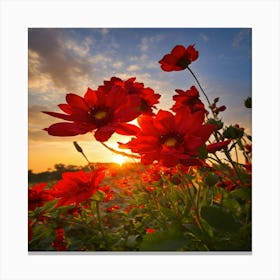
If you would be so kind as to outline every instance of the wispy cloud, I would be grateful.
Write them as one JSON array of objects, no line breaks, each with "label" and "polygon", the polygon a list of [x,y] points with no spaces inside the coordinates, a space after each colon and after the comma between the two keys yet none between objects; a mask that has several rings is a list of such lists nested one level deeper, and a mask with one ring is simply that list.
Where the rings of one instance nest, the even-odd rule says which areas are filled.
[{"label": "wispy cloud", "polygon": [[248,44],[248,42],[251,42],[251,38],[250,37],[251,33],[251,29],[246,29],[248,28],[244,29],[243,29],[236,34],[232,41],[232,47],[233,49],[237,49],[244,46]]},{"label": "wispy cloud", "polygon": [[204,42],[208,42],[209,41],[209,37],[206,35],[202,33],[200,33],[199,36]]},{"label": "wispy cloud", "polygon": [[127,67],[127,71],[131,71],[129,72],[133,71],[136,71],[141,69],[139,65],[135,64],[134,64],[132,65],[131,65]]},{"label": "wispy cloud", "polygon": [[70,91],[77,89],[77,83],[86,80],[90,80],[92,73],[92,68],[88,60],[82,58],[87,56],[89,52],[89,48],[90,40],[87,38],[79,45],[73,41],[64,41],[62,33],[59,29],[31,29],[29,33],[29,54],[31,58],[29,61],[29,90],[36,90],[38,85],[38,79],[42,82],[45,87],[51,82],[55,87]]},{"label": "wispy cloud", "polygon": [[154,36],[148,37],[144,37],[141,39],[141,43],[140,43],[139,47],[142,52],[144,52],[148,51],[151,47],[152,46],[157,43],[163,40],[164,38],[164,36],[162,35],[156,35]]}]

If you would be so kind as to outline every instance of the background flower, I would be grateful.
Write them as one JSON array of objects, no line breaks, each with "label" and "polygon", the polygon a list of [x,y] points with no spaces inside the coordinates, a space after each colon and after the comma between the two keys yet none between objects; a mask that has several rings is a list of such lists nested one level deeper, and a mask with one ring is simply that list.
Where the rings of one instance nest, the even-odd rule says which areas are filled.
[{"label": "background flower", "polygon": [[166,72],[175,71],[180,71],[186,69],[189,64],[194,61],[198,58],[199,53],[194,47],[194,45],[191,45],[186,48],[185,47],[181,45],[176,45],[172,50],[170,54],[166,54],[159,62],[163,71],[168,71]]}]

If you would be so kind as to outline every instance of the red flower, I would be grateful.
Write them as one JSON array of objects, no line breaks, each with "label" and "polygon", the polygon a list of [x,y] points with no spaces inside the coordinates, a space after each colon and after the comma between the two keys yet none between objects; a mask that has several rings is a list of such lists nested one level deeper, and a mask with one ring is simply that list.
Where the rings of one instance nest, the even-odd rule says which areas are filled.
[{"label": "red flower", "polygon": [[43,206],[46,202],[53,200],[54,197],[53,196],[51,192],[51,190],[46,190],[47,183],[41,183],[37,184],[28,189],[28,209],[29,211],[33,211],[35,208]]},{"label": "red flower", "polygon": [[151,228],[147,228],[146,231],[146,233],[150,234],[155,232],[155,229]]},{"label": "red flower", "polygon": [[141,155],[141,162],[146,165],[151,164],[155,161],[158,161],[161,165],[169,167],[174,166],[181,162],[185,166],[200,164],[200,160],[196,158],[199,154],[198,149],[203,146],[214,130],[216,126],[209,124],[203,124],[204,118],[204,114],[201,110],[192,114],[188,111],[184,112],[179,112],[175,115],[168,111],[160,110],[155,117],[143,115],[137,119],[140,126],[140,132],[128,144],[120,144],[120,148],[128,148],[133,152]]},{"label": "red flower", "polygon": [[83,171],[71,172],[66,172],[62,174],[62,179],[55,184],[53,188],[53,193],[59,200],[57,206],[74,204],[78,204],[82,202],[88,201],[99,188],[99,184],[104,177],[104,168],[100,168],[87,173]]},{"label": "red flower", "polygon": [[207,145],[206,148],[207,152],[212,153],[214,153],[219,150],[226,148],[227,146],[231,141],[232,140],[228,140],[220,142],[219,142]]},{"label": "red flower", "polygon": [[45,129],[50,135],[57,136],[74,136],[80,134],[84,134],[95,130],[95,135],[96,140],[103,142],[108,140],[114,132],[125,135],[135,135],[138,129],[136,126],[126,123],[131,121],[140,115],[139,109],[140,101],[138,97],[133,95],[128,95],[126,90],[116,84],[109,90],[100,91],[100,90],[95,91],[89,88],[83,98],[75,94],[70,93],[66,95],[66,100],[68,104],[59,104],[60,109],[66,113],[66,114],[51,112],[43,112],[49,115],[68,121],[66,122],[56,123]]},{"label": "red flower", "polygon": [[180,110],[184,110],[188,109],[189,110],[193,113],[197,111],[202,111],[206,113],[209,113],[205,109],[204,105],[200,99],[199,98],[199,93],[195,86],[193,86],[188,90],[184,91],[179,89],[175,90],[179,95],[177,95],[173,96],[173,100],[176,101],[176,102],[171,109],[175,112],[177,112]]},{"label": "red flower", "polygon": [[107,212],[114,212],[116,210],[120,209],[120,206],[119,206],[115,204],[116,205],[114,205],[111,207],[107,208]]},{"label": "red flower", "polygon": [[102,186],[98,188],[100,189],[99,190],[103,191],[105,194],[106,195],[103,201],[106,202],[107,202],[113,199],[114,194],[113,190],[112,192],[110,186]]},{"label": "red flower", "polygon": [[65,236],[64,229],[60,228],[59,228],[57,229],[56,230],[56,238],[52,243],[52,247],[54,248],[58,251],[64,251],[68,248],[67,247]]},{"label": "red flower", "polygon": [[186,69],[190,63],[194,61],[198,58],[199,53],[196,49],[195,51],[194,45],[191,45],[186,48],[185,47],[181,45],[177,45],[172,49],[171,53],[164,56],[159,62],[161,65],[162,70],[169,72],[172,71],[178,71]]},{"label": "red flower", "polygon": [[104,85],[103,86],[99,86],[98,90],[105,92],[112,89],[114,86],[118,86],[126,90],[127,94],[130,95],[138,96],[140,102],[139,107],[140,113],[151,114],[152,114],[152,109],[157,107],[153,106],[159,102],[160,95],[159,94],[155,94],[153,89],[149,88],[144,88],[144,84],[143,83],[135,82],[136,78],[134,77],[128,79],[128,80],[124,81],[117,77],[112,77],[110,81],[104,81]]}]

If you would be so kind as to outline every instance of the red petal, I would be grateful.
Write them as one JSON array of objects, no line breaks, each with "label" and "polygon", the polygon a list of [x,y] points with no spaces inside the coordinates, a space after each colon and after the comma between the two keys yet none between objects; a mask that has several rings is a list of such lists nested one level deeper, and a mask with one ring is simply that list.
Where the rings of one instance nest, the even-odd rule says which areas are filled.
[{"label": "red petal", "polygon": [[97,102],[97,98],[96,91],[93,90],[89,88],[88,87],[87,91],[84,96],[84,99],[90,108],[92,108]]},{"label": "red petal", "polygon": [[204,125],[198,130],[194,133],[197,136],[201,137],[201,139],[205,142],[206,142],[215,129],[216,127],[216,125],[210,124],[206,124]]},{"label": "red petal", "polygon": [[171,112],[163,110],[160,110],[157,115],[154,121],[154,125],[157,130],[161,133],[171,132],[174,131],[175,127],[175,120],[174,116]]},{"label": "red petal", "polygon": [[66,100],[69,105],[74,108],[79,108],[83,110],[88,111],[89,109],[89,108],[86,103],[84,99],[81,97],[75,94],[74,94],[71,93],[66,95]]},{"label": "red petal", "polygon": [[68,114],[71,114],[72,112],[71,106],[68,104],[59,104],[58,107],[63,111]]},{"label": "red petal", "polygon": [[80,134],[84,134],[88,132],[93,130],[94,128],[92,125],[75,123],[65,123],[61,122],[63,123],[56,123],[47,128],[43,129],[45,130],[49,133],[48,134],[55,136],[75,136]]},{"label": "red petal", "polygon": [[105,126],[98,128],[95,133],[94,135],[97,141],[104,142],[108,140],[116,130],[116,127],[112,126]]},{"label": "red petal", "polygon": [[53,112],[41,111],[44,113],[54,117],[59,118],[64,120],[73,121],[73,118],[69,115],[62,114],[60,113]]},{"label": "red petal", "polygon": [[122,123],[120,125],[119,123],[118,129],[117,127],[116,133],[123,135],[135,135],[140,131],[139,127],[135,126],[136,125]]},{"label": "red petal", "polygon": [[154,125],[153,124],[153,117],[148,115],[142,115],[137,118],[138,123],[142,130],[143,134],[148,135],[158,135],[158,133]]},{"label": "red petal", "polygon": [[179,58],[183,56],[184,56],[185,52],[186,52],[186,48],[185,47],[181,45],[176,45],[178,46],[175,46],[171,52],[171,54],[177,58]]},{"label": "red petal", "polygon": [[216,143],[211,144],[206,146],[207,152],[212,153],[213,153],[226,147],[227,147],[227,146],[231,141],[232,140],[227,140],[225,141],[224,141]]},{"label": "red petal", "polygon": [[194,61],[198,58],[199,52],[192,46],[194,45],[190,45],[186,50],[188,57],[190,61]]}]

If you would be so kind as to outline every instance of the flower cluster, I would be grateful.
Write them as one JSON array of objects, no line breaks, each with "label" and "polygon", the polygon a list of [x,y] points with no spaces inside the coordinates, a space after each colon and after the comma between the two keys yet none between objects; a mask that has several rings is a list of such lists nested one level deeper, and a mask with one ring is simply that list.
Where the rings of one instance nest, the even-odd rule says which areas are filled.
[{"label": "flower cluster", "polygon": [[57,136],[73,136],[89,132],[93,132],[97,141],[104,142],[108,140],[114,132],[124,135],[135,135],[139,129],[135,126],[128,123],[142,114],[152,114],[152,110],[158,102],[160,95],[155,93],[151,88],[145,88],[142,83],[135,82],[135,77],[124,81],[114,76],[110,81],[105,81],[103,86],[99,86],[97,90],[93,90],[89,88],[83,97],[76,94],[70,93],[66,95],[67,104],[58,104],[59,108],[66,114],[43,111],[48,115],[68,121],[66,122],[56,123],[45,129],[50,135]]}]

